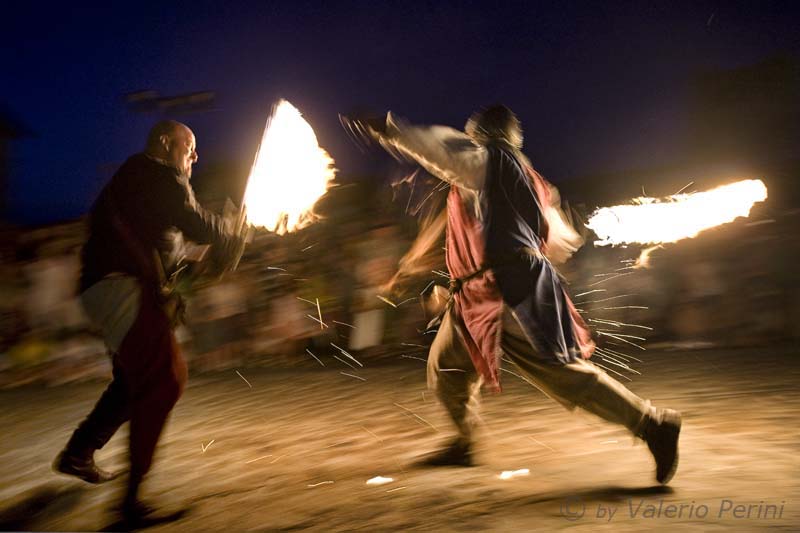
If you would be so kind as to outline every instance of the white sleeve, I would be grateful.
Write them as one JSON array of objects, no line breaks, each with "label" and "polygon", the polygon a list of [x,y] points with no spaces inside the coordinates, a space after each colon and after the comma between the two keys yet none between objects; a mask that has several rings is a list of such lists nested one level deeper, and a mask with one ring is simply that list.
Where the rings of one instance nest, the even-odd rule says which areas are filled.
[{"label": "white sleeve", "polygon": [[400,154],[417,162],[429,172],[440,179],[474,191],[482,191],[485,182],[488,158],[487,150],[473,142],[465,133],[445,126],[414,126],[398,120],[390,112],[387,116],[386,133],[381,136],[381,142],[389,148],[396,149]]}]

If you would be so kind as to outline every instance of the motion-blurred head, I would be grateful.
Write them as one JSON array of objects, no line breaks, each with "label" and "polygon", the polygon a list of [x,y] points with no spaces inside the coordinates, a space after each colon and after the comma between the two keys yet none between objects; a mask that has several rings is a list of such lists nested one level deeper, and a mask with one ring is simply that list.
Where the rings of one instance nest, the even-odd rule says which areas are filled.
[{"label": "motion-blurred head", "polygon": [[522,128],[517,117],[508,107],[501,105],[493,105],[474,112],[465,125],[465,132],[477,143],[483,145],[494,143],[503,143],[515,149],[521,149],[523,142]]},{"label": "motion-blurred head", "polygon": [[157,123],[151,130],[148,136],[145,152],[152,157],[162,160],[168,165],[176,169],[183,175],[190,179],[192,171],[192,166],[198,159],[195,136],[189,127],[179,122],[170,120],[165,120]]}]

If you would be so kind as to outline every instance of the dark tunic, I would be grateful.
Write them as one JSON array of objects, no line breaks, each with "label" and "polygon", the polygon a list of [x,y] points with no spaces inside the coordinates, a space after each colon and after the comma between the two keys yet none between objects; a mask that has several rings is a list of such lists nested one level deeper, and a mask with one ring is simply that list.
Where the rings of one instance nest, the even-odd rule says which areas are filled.
[{"label": "dark tunic", "polygon": [[483,267],[490,267],[484,274],[468,281],[455,296],[455,306],[466,327],[465,340],[477,370],[492,388],[499,388],[500,336],[502,332],[500,321],[504,305],[509,306],[538,352],[538,356],[557,364],[568,363],[591,355],[593,348],[589,332],[565,292],[554,267],[541,253],[547,230],[533,176],[520,163],[509,150],[499,146],[489,146],[488,167],[480,208],[480,220],[464,205],[458,187],[452,187],[448,202],[447,265],[452,277],[463,278]]},{"label": "dark tunic", "polygon": [[[221,219],[201,207],[197,202],[187,179],[180,176],[179,172],[142,154],[136,154],[127,160],[103,189],[91,210],[89,220],[89,238],[82,251],[82,271],[80,281],[80,292],[84,291],[110,273],[125,273],[147,281],[154,281],[156,251],[162,256],[174,255],[176,245],[175,230],[180,231],[188,239],[201,244],[224,245],[227,239]],[[120,223],[125,230],[121,236]],[[136,254],[137,249],[144,253]]]}]

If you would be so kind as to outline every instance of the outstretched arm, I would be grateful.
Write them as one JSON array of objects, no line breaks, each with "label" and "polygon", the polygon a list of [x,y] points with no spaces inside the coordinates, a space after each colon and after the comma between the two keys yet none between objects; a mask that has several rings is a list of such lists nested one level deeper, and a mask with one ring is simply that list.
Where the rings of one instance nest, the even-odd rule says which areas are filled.
[{"label": "outstretched arm", "polygon": [[385,124],[370,124],[370,129],[375,137],[387,148],[396,150],[405,157],[415,161],[436,177],[453,184],[476,191],[482,190],[485,182],[488,154],[485,148],[476,144],[463,132],[444,126],[414,126],[387,113]]}]

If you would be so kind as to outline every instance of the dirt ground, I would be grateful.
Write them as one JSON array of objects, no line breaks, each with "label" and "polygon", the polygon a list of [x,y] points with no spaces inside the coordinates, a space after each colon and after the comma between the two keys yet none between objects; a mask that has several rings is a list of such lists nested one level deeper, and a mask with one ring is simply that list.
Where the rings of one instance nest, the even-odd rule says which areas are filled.
[{"label": "dirt ground", "polygon": [[[471,468],[423,469],[412,465],[419,456],[434,449],[450,435],[449,423],[433,395],[425,389],[424,362],[406,357],[353,370],[327,356],[324,369],[312,360],[294,370],[246,369],[193,377],[168,426],[145,490],[147,499],[171,509],[189,506],[190,512],[179,521],[154,527],[151,531],[340,530],[513,531],[609,528],[628,531],[679,527],[706,531],[732,527],[739,530],[800,528],[800,433],[798,428],[800,367],[796,348],[719,351],[647,351],[636,368],[643,373],[628,386],[654,403],[683,411],[680,470],[666,489],[655,484],[650,453],[623,430],[580,412],[569,412],[511,374],[504,374],[505,392],[484,398],[478,466]],[[111,509],[124,488],[122,479],[97,488],[51,473],[50,462],[105,386],[99,383],[51,388],[28,388],[0,393],[3,408],[0,414],[0,530],[101,530],[115,523]],[[125,428],[96,457],[107,469],[126,465]],[[528,469],[528,474],[501,480],[500,472]],[[394,478],[384,485],[367,485],[376,475]]]}]

